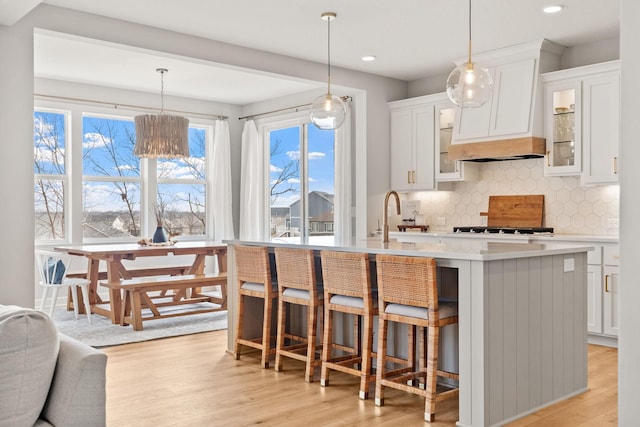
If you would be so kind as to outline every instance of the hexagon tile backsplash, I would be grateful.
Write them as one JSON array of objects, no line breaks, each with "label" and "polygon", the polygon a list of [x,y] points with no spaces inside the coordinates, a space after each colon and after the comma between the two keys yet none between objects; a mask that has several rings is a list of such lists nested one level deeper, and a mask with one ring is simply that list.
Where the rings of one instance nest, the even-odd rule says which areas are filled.
[{"label": "hexagon tile backsplash", "polygon": [[544,194],[545,198],[544,227],[554,227],[554,232],[560,234],[618,235],[617,221],[619,216],[619,185],[597,186],[580,186],[579,176],[563,177],[544,177],[543,159],[520,160],[484,163],[480,166],[481,180],[472,182],[455,182],[453,191],[418,192],[407,195],[407,199],[420,200],[421,212],[425,217],[425,221],[433,231],[451,230],[453,226],[486,225],[487,217],[481,217],[479,213],[488,211],[488,200],[490,195]]}]

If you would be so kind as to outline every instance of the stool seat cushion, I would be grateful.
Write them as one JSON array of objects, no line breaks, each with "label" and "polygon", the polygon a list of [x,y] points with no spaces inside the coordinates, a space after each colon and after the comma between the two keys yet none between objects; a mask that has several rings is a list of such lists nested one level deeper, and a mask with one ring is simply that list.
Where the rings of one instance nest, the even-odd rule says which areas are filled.
[{"label": "stool seat cushion", "polygon": [[[348,307],[364,309],[364,302],[363,298],[346,296],[342,295],[335,295],[330,298],[330,304],[342,305]],[[372,295],[373,303],[373,307],[378,307],[378,301],[377,294],[375,291]]]},{"label": "stool seat cushion", "polygon": [[[265,285],[263,283],[245,282],[241,285],[241,289],[246,290],[258,292],[264,292]],[[272,291],[277,291],[277,283],[276,281],[272,281]]]},{"label": "stool seat cushion", "polygon": [[[398,304],[388,304],[385,309],[385,313],[393,314],[421,319],[429,319],[429,311],[427,308]],[[450,317],[458,316],[458,307],[457,303],[451,302],[439,302],[439,307],[438,311],[440,320]]]},{"label": "stool seat cushion", "polygon": [[[310,300],[309,291],[301,289],[293,288],[288,288],[283,291],[283,296],[295,298],[303,300]],[[318,294],[318,299],[324,299],[324,293],[322,287],[317,290]]]}]

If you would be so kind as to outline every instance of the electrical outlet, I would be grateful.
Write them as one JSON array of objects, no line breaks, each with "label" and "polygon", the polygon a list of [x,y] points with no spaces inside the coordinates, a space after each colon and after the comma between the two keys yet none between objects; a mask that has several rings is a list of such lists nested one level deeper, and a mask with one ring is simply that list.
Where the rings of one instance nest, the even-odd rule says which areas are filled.
[{"label": "electrical outlet", "polygon": [[611,228],[618,228],[619,226],[619,219],[617,218],[609,218],[608,221],[608,227]]},{"label": "electrical outlet", "polygon": [[574,271],[575,267],[574,258],[565,258],[564,261],[564,272],[570,272]]},{"label": "electrical outlet", "polygon": [[442,217],[438,217],[437,219],[437,223],[436,224],[440,226],[446,225],[446,218]]}]

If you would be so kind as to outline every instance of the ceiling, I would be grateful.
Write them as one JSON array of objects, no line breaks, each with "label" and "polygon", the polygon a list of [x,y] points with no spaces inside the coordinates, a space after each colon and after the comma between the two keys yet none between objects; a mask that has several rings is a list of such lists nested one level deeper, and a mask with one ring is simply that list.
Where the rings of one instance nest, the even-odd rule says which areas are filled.
[{"label": "ceiling", "polygon": [[[466,56],[468,33],[468,2],[464,0],[196,0],[165,1],[151,0],[111,0],[107,2],[80,0],[40,0],[45,3],[184,33],[228,43],[300,58],[326,64],[327,24],[319,18],[323,11],[337,12],[337,19],[331,23],[331,65],[408,81],[446,73],[453,68],[453,61]],[[554,15],[545,15],[541,9],[555,0],[473,0],[472,25],[473,51],[480,52],[545,38],[568,47],[619,36],[619,0],[561,0],[564,10]],[[87,41],[59,38],[44,34],[36,39],[36,75],[84,81],[128,88],[133,84],[144,90],[158,91],[158,80],[149,77],[148,70],[158,67],[158,57],[152,52],[142,52],[113,45],[92,45]],[[273,92],[282,95],[318,87],[317,83],[278,77],[212,64],[172,58],[168,65],[167,93],[180,94],[242,105],[271,97]],[[242,83],[231,92],[215,82],[226,82],[238,78]],[[12,4],[24,6],[24,0],[1,0],[0,15]],[[119,57],[117,68],[104,68],[104,58]],[[362,62],[362,55],[376,55],[375,62]],[[202,87],[211,88],[211,95],[203,92]],[[243,94],[238,87],[248,88]]]}]

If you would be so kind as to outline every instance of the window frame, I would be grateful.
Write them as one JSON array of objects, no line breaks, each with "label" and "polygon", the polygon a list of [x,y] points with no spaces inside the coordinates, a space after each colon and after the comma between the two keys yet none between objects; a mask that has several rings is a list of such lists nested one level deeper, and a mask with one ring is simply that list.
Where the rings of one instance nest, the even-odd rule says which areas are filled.
[{"label": "window frame", "polygon": [[[129,243],[136,242],[141,237],[115,238],[84,238],[81,221],[74,221],[74,218],[82,218],[83,212],[82,198],[83,182],[140,182],[140,228],[142,237],[151,237],[156,227],[154,211],[158,184],[156,159],[140,159],[140,177],[84,176],[82,160],[83,130],[83,116],[111,118],[118,120],[134,120],[135,116],[144,112],[122,108],[116,105],[112,109],[89,102],[49,100],[35,97],[34,102],[34,117],[37,112],[67,113],[65,136],[65,180],[64,209],[65,235],[64,239],[35,239],[37,245],[56,244]],[[215,119],[195,118],[189,117],[189,127],[205,128],[205,179],[197,183],[205,185],[205,214],[206,222],[204,235],[181,235],[180,240],[204,240],[213,238],[213,215],[211,211],[212,178],[213,174],[210,158],[213,148],[215,125]],[[186,180],[177,178],[178,184],[185,184]]]},{"label": "window frame", "polygon": [[[295,242],[306,244],[309,243],[310,234],[309,201],[309,149],[308,138],[309,134],[308,130],[309,126],[315,126],[310,120],[308,111],[302,111],[274,117],[256,120],[258,125],[259,133],[263,139],[264,143],[264,173],[265,215],[266,214],[264,235],[273,240],[270,231],[271,205],[269,196],[270,178],[270,132],[298,126],[300,127],[300,190],[301,212],[300,236],[295,238]],[[335,195],[335,190],[338,185],[336,181],[335,160],[334,161],[334,197]],[[333,141],[335,150],[336,136],[334,131]],[[335,234],[335,224],[332,228],[332,233]],[[276,238],[280,240],[283,238]]]}]

